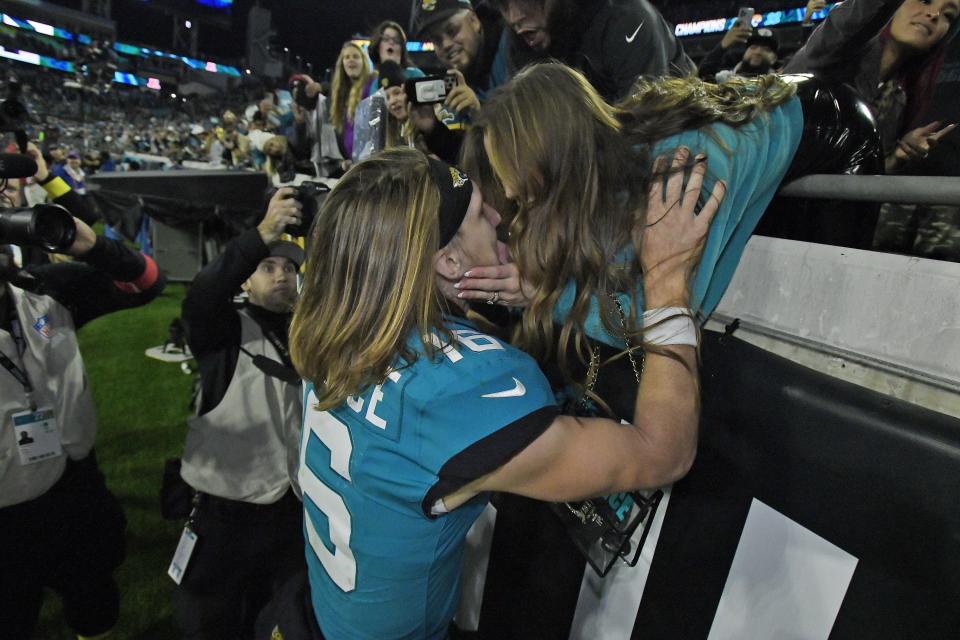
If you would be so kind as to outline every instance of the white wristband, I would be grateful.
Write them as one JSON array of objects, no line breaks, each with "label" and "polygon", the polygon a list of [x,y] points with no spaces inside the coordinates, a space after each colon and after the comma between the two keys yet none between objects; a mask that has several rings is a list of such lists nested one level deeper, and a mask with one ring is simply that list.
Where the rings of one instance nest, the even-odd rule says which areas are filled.
[{"label": "white wristband", "polygon": [[691,309],[683,307],[666,307],[648,310],[643,314],[644,340],[649,344],[662,346],[675,345],[687,345],[696,347],[698,344],[696,327]]}]

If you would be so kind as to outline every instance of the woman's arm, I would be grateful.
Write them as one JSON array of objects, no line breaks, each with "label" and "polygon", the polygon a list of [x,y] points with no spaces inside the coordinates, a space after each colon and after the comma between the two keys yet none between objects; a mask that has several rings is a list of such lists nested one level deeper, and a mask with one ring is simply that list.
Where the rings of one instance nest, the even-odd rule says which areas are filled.
[{"label": "woman's arm", "polygon": [[859,60],[865,45],[879,33],[901,4],[902,0],[847,0],[832,9],[823,23],[814,31],[805,44],[794,56],[784,69],[785,73],[830,72],[833,67],[853,65]]},{"label": "woman's arm", "polygon": [[[637,395],[633,424],[623,425],[609,419],[583,419],[560,415],[541,436],[501,467],[443,498],[447,509],[455,508],[477,493],[494,489],[546,500],[571,500],[618,491],[665,485],[680,478],[688,471],[696,453],[699,405],[695,347],[686,338],[647,352],[645,369]],[[718,181],[703,209],[697,214],[696,206],[706,169],[705,162],[696,162],[684,191],[682,166],[686,166],[690,151],[682,148],[674,159],[674,172],[666,182],[655,181],[648,196],[647,225],[640,233],[641,261],[645,273],[644,294],[650,308],[685,306],[689,304],[688,279],[706,239],[709,225],[725,193],[725,185]],[[695,337],[692,319],[688,324]]]}]

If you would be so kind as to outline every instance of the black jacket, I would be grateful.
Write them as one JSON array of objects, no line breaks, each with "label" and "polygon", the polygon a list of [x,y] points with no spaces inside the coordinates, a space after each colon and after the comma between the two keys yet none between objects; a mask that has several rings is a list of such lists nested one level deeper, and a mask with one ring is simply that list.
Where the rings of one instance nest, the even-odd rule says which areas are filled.
[{"label": "black jacket", "polygon": [[[233,377],[240,351],[241,335],[241,321],[233,299],[243,283],[252,275],[261,261],[270,254],[257,231],[254,227],[246,231],[226,245],[223,252],[196,276],[183,303],[182,316],[186,331],[188,344],[199,366],[201,381],[201,405],[197,410],[202,416],[220,403]],[[288,326],[293,313],[275,313],[248,303],[245,308],[252,318],[267,332],[272,332],[286,348],[288,338]]]},{"label": "black jacket", "polygon": [[95,245],[87,254],[70,262],[49,263],[27,267],[26,274],[33,279],[13,281],[17,286],[50,296],[70,311],[77,329],[90,321],[114,311],[144,305],[158,296],[165,287],[166,280],[162,273],[157,272],[149,285],[139,289],[131,284],[141,279],[147,271],[156,269],[155,263],[138,252],[128,248],[120,241],[98,236]]},{"label": "black jacket", "polygon": [[642,76],[681,76],[695,74],[696,67],[674,35],[672,27],[648,0],[558,0],[557,7],[550,19],[551,45],[544,53],[533,52],[511,31],[507,34],[508,50],[508,66],[512,75],[531,62],[552,58],[579,69],[605,99],[612,102],[625,97],[636,80]]}]

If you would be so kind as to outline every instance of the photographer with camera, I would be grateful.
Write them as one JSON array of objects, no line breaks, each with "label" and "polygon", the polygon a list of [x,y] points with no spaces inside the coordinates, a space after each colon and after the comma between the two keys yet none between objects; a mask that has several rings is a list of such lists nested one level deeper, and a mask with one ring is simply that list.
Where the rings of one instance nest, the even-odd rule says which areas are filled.
[{"label": "photographer with camera", "polygon": [[[166,282],[152,259],[125,247],[122,242],[95,235],[89,226],[58,205],[39,205],[32,209],[0,210],[0,344],[0,402],[3,426],[0,430],[0,593],[0,638],[30,638],[38,620],[46,587],[61,596],[66,624],[82,638],[105,638],[118,620],[119,592],[112,574],[124,559],[126,520],[119,501],[106,486],[94,452],[96,425],[93,401],[79,349],[76,329],[101,315],[146,304],[161,292]],[[20,269],[15,264],[10,244],[66,253],[75,260]],[[8,179],[38,172],[36,165],[25,156],[2,157],[2,175]],[[26,161],[31,171],[15,172]]]},{"label": "photographer with camera", "polygon": [[[26,154],[18,154],[6,156],[8,165],[11,160],[18,163],[34,161],[36,169],[29,184],[21,191],[20,180],[8,180],[2,205],[13,207],[38,204],[49,202],[64,207],[74,216],[82,220],[89,225],[93,225],[98,219],[85,200],[53,170],[49,169],[46,159],[39,149],[32,143],[28,143]],[[27,246],[21,248],[24,257],[22,261],[24,265],[45,263],[50,261],[46,253],[37,248]]]},{"label": "photographer with camera", "polygon": [[[182,313],[188,344],[199,366],[201,386],[197,415],[189,420],[180,476],[194,490],[193,507],[181,540],[199,541],[191,555],[179,563],[183,573],[175,596],[178,621],[186,639],[249,638],[256,617],[278,585],[304,565],[302,546],[302,507],[292,487],[288,472],[296,463],[302,407],[300,379],[291,366],[287,349],[288,328],[297,294],[297,271],[304,259],[300,246],[278,238],[299,224],[312,203],[306,189],[284,187],[273,194],[262,222],[228,243],[221,254],[197,275],[183,303]],[[242,288],[249,300],[236,307],[232,298]]]}]

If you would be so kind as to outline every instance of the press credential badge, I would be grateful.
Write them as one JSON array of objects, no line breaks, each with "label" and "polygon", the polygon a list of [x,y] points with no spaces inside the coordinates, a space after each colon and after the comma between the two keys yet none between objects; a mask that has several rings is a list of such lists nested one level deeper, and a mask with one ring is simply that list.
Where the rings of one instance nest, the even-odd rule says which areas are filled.
[{"label": "press credential badge", "polygon": [[28,410],[12,414],[12,425],[18,449],[21,465],[32,464],[61,455],[63,451],[61,445],[54,410],[50,407],[42,407],[34,411]]},{"label": "press credential badge", "polygon": [[189,523],[183,531],[173,558],[168,569],[168,574],[178,586],[182,580],[197,540],[197,536],[190,528]]}]

